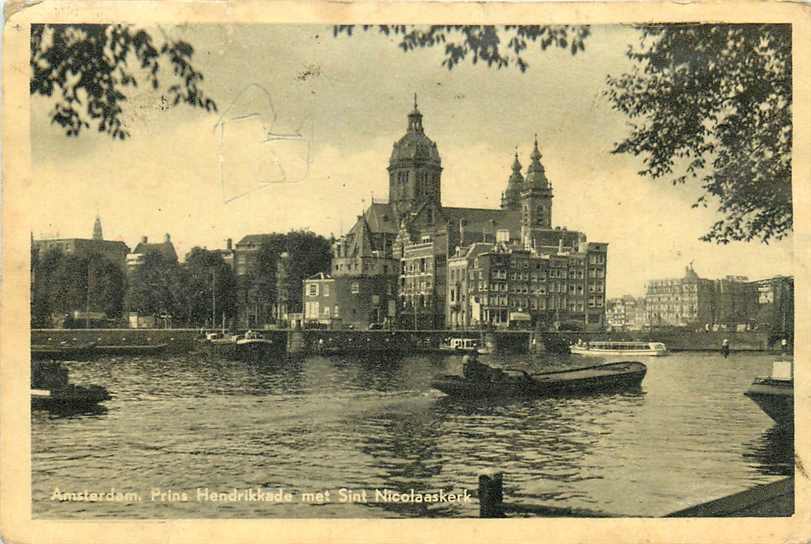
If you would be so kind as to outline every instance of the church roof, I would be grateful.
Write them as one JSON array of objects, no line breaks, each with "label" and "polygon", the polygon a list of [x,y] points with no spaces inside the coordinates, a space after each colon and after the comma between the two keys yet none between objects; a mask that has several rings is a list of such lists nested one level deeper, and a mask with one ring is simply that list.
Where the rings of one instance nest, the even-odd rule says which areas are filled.
[{"label": "church roof", "polygon": [[512,235],[516,235],[520,234],[521,228],[521,211],[513,210],[470,208],[443,207],[442,211],[454,225],[454,227],[458,227],[459,220],[464,220],[464,227],[466,232],[481,232],[492,234],[497,230],[502,229],[508,229]]},{"label": "church roof", "polygon": [[396,142],[394,144],[390,158],[390,164],[392,166],[401,161],[417,161],[433,163],[438,166],[442,163],[436,144],[429,138],[425,135],[422,123],[422,115],[418,109],[415,95],[415,102],[413,111],[408,116],[408,126],[406,134]]}]

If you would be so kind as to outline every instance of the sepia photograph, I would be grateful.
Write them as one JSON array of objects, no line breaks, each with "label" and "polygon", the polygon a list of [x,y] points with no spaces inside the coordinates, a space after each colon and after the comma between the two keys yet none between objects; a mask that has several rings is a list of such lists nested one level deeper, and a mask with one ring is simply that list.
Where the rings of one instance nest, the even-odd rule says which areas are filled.
[{"label": "sepia photograph", "polygon": [[795,309],[795,275],[809,238],[795,233],[798,185],[809,181],[794,174],[797,30],[785,17],[739,22],[684,20],[611,22],[526,18],[508,10],[494,24],[420,24],[411,19],[291,21],[32,19],[18,26],[27,47],[24,110],[30,171],[3,210],[19,209],[17,269],[27,306],[16,308],[19,359],[30,365],[30,416],[23,405],[31,521],[464,518],[790,518],[796,514],[795,474],[808,479],[795,447],[795,354],[803,340]]}]

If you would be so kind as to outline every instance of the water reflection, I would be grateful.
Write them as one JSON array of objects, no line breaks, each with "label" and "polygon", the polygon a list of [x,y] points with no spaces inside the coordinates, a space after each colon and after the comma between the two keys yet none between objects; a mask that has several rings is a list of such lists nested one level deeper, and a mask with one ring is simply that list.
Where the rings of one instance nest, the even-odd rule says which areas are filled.
[{"label": "water reflection", "polygon": [[[207,503],[150,505],[77,504],[48,501],[53,486],[80,489],[94,482],[112,482],[118,487],[144,491],[155,485],[183,489],[206,486],[216,489],[260,485],[284,486],[298,492],[340,488],[475,492],[479,473],[495,469],[505,472],[505,494],[522,503],[638,515],[659,515],[791,473],[793,444],[743,393],[754,377],[769,371],[770,356],[744,356],[724,361],[715,354],[678,354],[645,362],[649,369],[640,391],[572,397],[459,402],[429,388],[435,375],[461,372],[460,356],[374,354],[363,357],[338,355],[292,358],[282,356],[259,362],[230,361],[191,355],[123,358],[71,363],[71,377],[78,383],[99,383],[110,389],[114,399],[93,410],[73,413],[32,412],[32,461],[33,511],[37,517],[319,517],[474,516],[477,503],[332,505],[317,508],[302,503],[273,509],[245,502],[224,507]],[[593,359],[533,356],[483,356],[485,362],[537,372],[598,364]]]}]

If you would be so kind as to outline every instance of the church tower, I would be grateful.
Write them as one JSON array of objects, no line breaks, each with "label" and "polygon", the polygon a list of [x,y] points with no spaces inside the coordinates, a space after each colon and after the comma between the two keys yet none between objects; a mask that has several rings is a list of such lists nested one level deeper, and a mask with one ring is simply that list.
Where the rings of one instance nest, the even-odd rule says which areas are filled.
[{"label": "church tower", "polygon": [[101,221],[99,215],[97,214],[94,224],[93,231],[92,240],[103,240],[103,234]]},{"label": "church tower", "polygon": [[541,156],[536,135],[530,163],[521,193],[522,227],[522,240],[524,247],[530,249],[535,247],[535,231],[551,228],[552,220],[552,200],[553,196],[552,187],[546,176],[544,168],[540,161]]},{"label": "church tower", "polygon": [[501,208],[507,210],[521,210],[521,193],[524,183],[524,178],[521,172],[522,166],[518,158],[518,154],[516,149],[515,158],[512,167],[512,173],[509,177],[506,190],[502,194]]},{"label": "church tower", "polygon": [[408,116],[408,125],[406,133],[400,140],[394,143],[388,168],[389,176],[389,201],[393,206],[399,220],[426,202],[431,201],[441,206],[441,159],[436,144],[425,135],[422,120],[422,115],[418,108],[415,93],[414,100],[414,108]]}]

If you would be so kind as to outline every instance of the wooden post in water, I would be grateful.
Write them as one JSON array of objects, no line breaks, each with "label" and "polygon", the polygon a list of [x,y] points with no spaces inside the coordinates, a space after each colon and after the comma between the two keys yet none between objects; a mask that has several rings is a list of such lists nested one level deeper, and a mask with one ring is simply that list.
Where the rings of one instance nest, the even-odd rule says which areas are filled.
[{"label": "wooden post in water", "polygon": [[503,512],[503,473],[500,472],[480,473],[478,484],[478,494],[481,518],[495,518],[504,517]]}]

